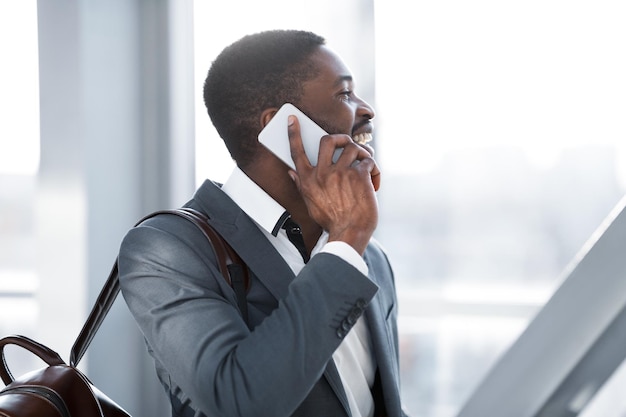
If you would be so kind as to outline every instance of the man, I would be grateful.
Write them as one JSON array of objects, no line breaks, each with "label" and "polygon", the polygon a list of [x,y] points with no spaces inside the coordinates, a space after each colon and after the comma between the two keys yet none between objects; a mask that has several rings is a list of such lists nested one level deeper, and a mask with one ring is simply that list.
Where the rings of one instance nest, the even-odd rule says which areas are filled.
[{"label": "man", "polygon": [[[246,296],[248,313],[247,323],[237,306],[236,295],[219,273],[214,253],[203,235],[188,221],[172,215],[157,216],[130,231],[122,243],[119,260],[121,288],[125,298],[144,335],[160,379],[170,396],[174,416],[316,416],[391,417],[402,416],[398,382],[397,308],[392,271],[384,253],[371,238],[378,219],[376,195],[380,176],[369,147],[353,142],[371,136],[374,110],[356,95],[351,72],[320,36],[304,31],[269,31],[245,37],[227,48],[216,58],[205,81],[204,94],[209,115],[238,166],[223,186],[206,181],[187,205],[208,215],[211,225],[227,240],[248,266],[252,280]],[[295,172],[257,141],[258,134],[285,101],[294,104],[331,134],[322,138],[317,167],[310,164],[304,152],[297,118],[290,117],[288,131]],[[331,158],[336,148],[344,148],[335,164]]]}]

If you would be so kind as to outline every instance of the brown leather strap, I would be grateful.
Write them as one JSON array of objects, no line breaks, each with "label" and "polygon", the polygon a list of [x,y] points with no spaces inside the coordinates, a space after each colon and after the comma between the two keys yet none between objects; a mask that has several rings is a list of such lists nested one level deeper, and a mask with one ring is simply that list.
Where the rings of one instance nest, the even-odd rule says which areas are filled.
[{"label": "brown leather strap", "polygon": [[65,365],[65,363],[61,357],[54,351],[43,345],[25,336],[13,335],[0,339],[0,376],[5,385],[9,385],[14,379],[7,365],[4,349],[6,346],[11,344],[19,346],[35,354],[47,364],[51,366],[60,365]]},{"label": "brown leather strap", "polygon": [[[211,244],[217,256],[220,271],[231,287],[233,284],[233,277],[231,277],[229,266],[234,265],[240,265],[244,266],[245,264],[241,258],[223,238],[212,228],[208,222],[208,217],[200,212],[190,208],[183,208],[176,210],[176,215],[188,215],[187,219],[195,223],[203,232]],[[249,275],[246,267],[244,268],[244,277],[246,290],[249,286]]]},{"label": "brown leather strap", "polygon": [[97,298],[93,307],[70,352],[70,365],[76,367],[80,361],[104,319],[114,302],[120,290],[118,275],[118,264],[116,259],[106,282]]},{"label": "brown leather strap", "polygon": [[212,228],[208,222],[208,217],[200,212],[190,208],[181,208],[176,214],[181,215],[184,213],[190,216],[189,220],[195,223],[203,232],[205,236],[211,244],[217,257],[220,270],[227,283],[232,287],[235,293],[238,307],[245,322],[249,326],[247,303],[246,294],[250,284],[249,272],[243,261],[230,245]]},{"label": "brown leather strap", "polygon": [[[137,226],[146,220],[159,214],[172,214],[185,218],[196,225],[208,239],[216,254],[220,271],[224,278],[235,291],[242,314],[247,323],[247,316],[245,296],[245,290],[249,285],[249,277],[247,268],[239,256],[209,224],[207,216],[195,210],[188,208],[157,211],[142,218],[135,226]],[[77,366],[97,332],[115,300],[120,290],[118,275],[118,263],[116,259],[108,278],[101,291],[90,313],[71,350],[70,357],[70,366]],[[237,275],[236,279],[230,272],[235,270],[243,272]],[[243,274],[243,280],[238,276]],[[241,283],[243,281],[243,292]]]}]

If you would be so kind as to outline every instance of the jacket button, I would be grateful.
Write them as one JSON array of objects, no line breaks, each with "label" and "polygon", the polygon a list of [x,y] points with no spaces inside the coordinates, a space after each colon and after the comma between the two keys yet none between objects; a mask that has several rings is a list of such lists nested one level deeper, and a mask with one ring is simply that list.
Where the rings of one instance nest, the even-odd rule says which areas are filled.
[{"label": "jacket button", "polygon": [[341,328],[346,332],[350,330],[351,326],[347,320],[343,320],[342,323]]},{"label": "jacket button", "polygon": [[344,338],[345,334],[343,330],[341,329],[337,329],[336,333],[337,337],[341,339],[342,338]]}]

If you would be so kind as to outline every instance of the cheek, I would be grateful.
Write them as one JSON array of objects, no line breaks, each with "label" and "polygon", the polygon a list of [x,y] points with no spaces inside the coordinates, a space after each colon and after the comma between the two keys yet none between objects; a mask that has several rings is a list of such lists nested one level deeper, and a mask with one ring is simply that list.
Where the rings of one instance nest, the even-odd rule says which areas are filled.
[{"label": "cheek", "polygon": [[352,112],[343,109],[332,112],[327,112],[320,120],[320,126],[327,132],[333,134],[339,133],[351,135],[354,122],[354,116]]}]

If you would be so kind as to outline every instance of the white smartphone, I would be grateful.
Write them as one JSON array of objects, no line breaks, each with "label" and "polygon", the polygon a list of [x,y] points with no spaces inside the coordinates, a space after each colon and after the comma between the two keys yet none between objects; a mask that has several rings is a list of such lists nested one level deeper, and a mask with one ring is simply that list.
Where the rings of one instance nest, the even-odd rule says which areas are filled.
[{"label": "white smartphone", "polygon": [[[291,157],[291,154],[288,135],[288,115],[294,115],[298,118],[302,140],[305,152],[310,162],[313,166],[317,165],[320,141],[323,136],[328,135],[325,131],[295,106],[289,103],[284,103],[270,121],[258,135],[258,140],[262,144],[289,166],[295,170],[295,165]],[[343,149],[338,147],[333,156],[333,161],[336,162]]]}]

